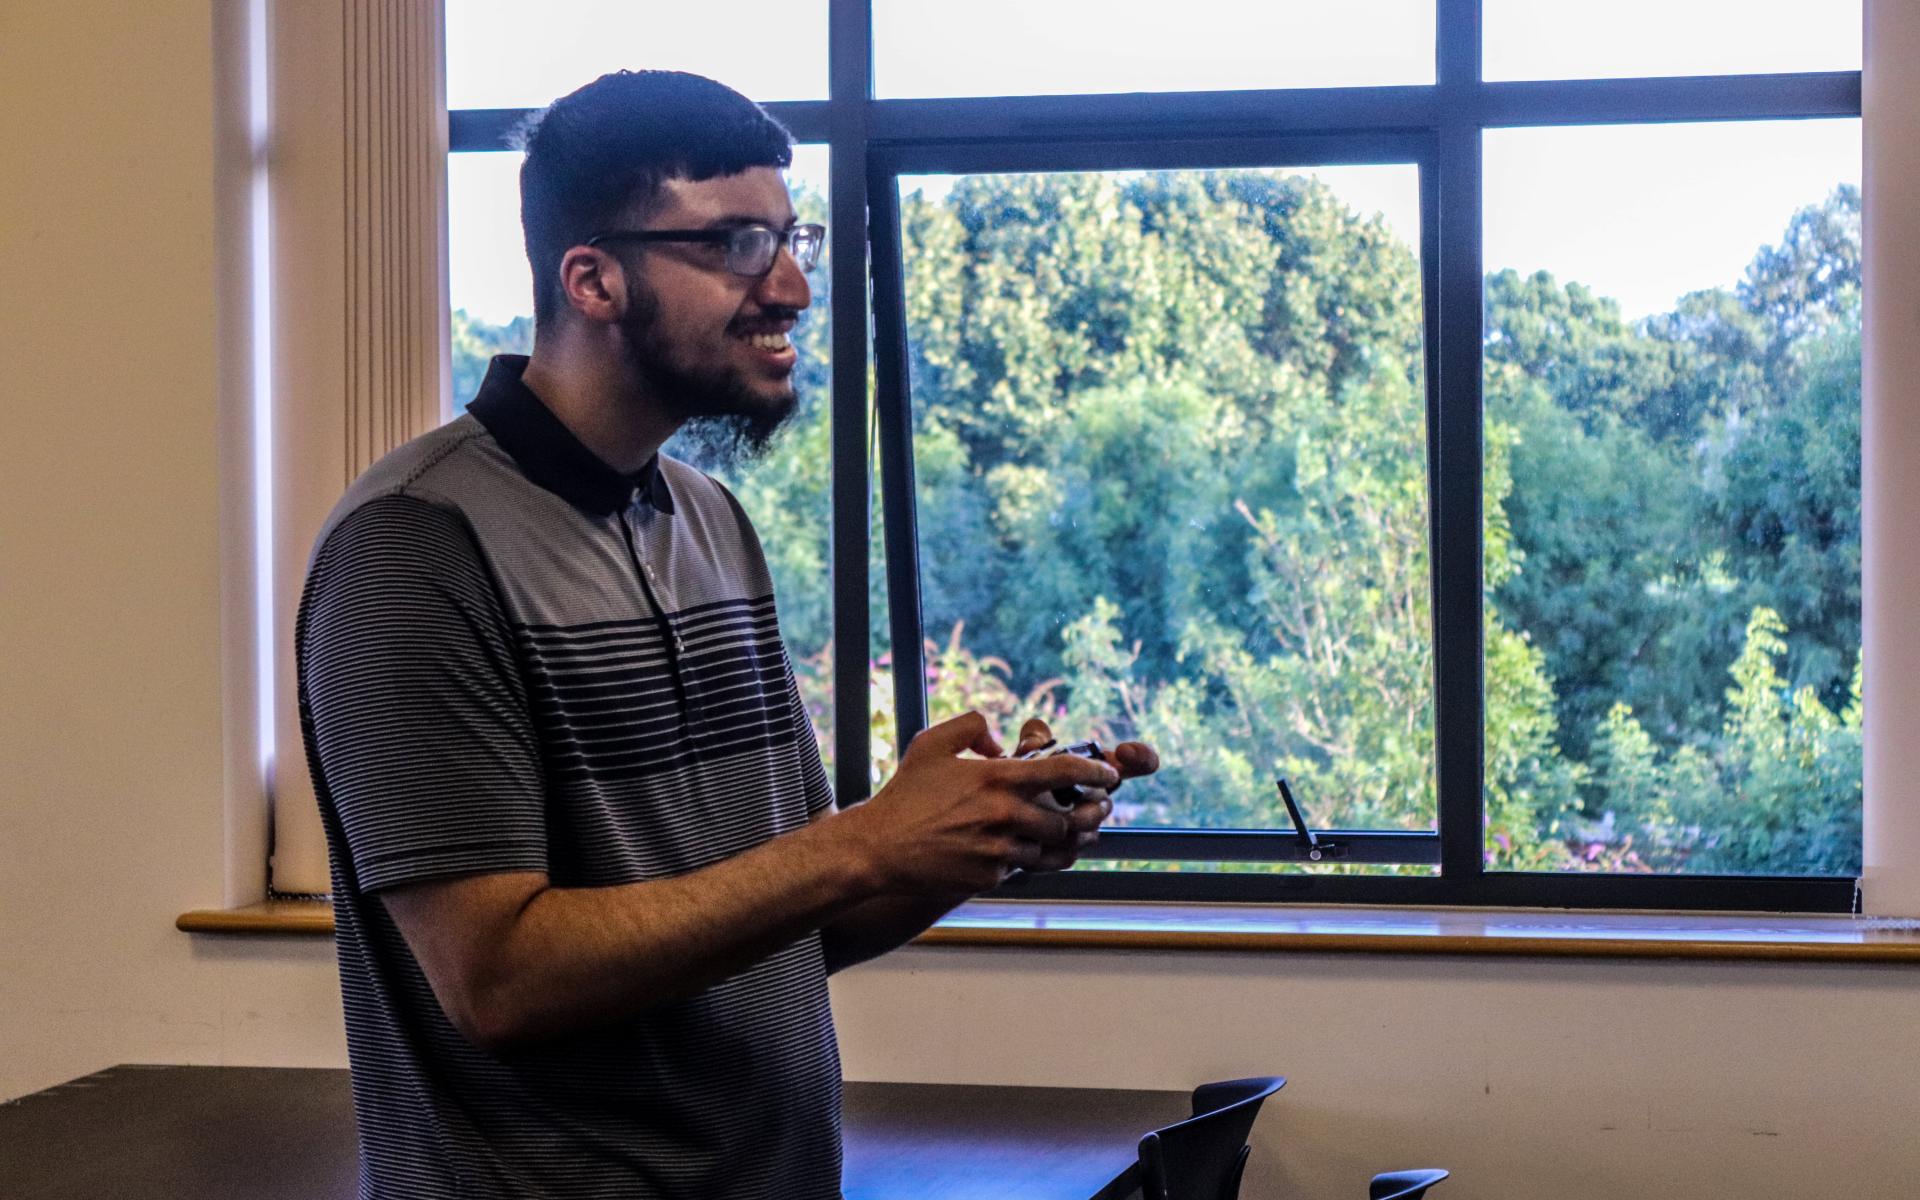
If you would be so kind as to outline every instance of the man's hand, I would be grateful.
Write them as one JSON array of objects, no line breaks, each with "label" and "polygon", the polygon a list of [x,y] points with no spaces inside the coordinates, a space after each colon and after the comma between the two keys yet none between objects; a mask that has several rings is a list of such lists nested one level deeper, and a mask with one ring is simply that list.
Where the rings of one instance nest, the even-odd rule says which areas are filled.
[{"label": "man's hand", "polygon": [[[1029,870],[1040,871],[1064,870],[1074,865],[1083,851],[1098,840],[1099,826],[1112,812],[1111,794],[1126,780],[1156,772],[1159,764],[1157,753],[1144,742],[1124,742],[1108,751],[1107,761],[1115,770],[1117,778],[1108,788],[1080,788],[1067,815],[1067,837],[1060,842],[1042,846],[1041,854]],[[1023,724],[1015,751],[1015,755],[1028,753],[1046,745],[1053,740],[1051,729],[1043,719],[1031,718]]]},{"label": "man's hand", "polygon": [[[1005,757],[980,713],[967,713],[924,730],[909,746],[894,778],[868,801],[832,819],[871,868],[879,891],[941,897],[964,897],[995,887],[1014,869],[1057,869],[1063,855],[1078,855],[1077,825],[1097,827],[1108,790],[1118,785],[1121,774],[1112,764],[1069,755],[1026,761]],[[1065,812],[1050,799],[1053,790],[1079,787],[1099,799]]]}]

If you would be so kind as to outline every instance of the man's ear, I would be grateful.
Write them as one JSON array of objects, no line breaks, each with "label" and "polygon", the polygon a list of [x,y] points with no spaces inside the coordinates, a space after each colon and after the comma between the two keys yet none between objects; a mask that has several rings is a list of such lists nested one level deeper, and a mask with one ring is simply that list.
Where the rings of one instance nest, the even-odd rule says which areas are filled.
[{"label": "man's ear", "polygon": [[581,245],[566,250],[559,267],[562,296],[568,306],[590,321],[607,324],[618,320],[626,308],[627,291],[623,268],[618,260],[600,249]]}]

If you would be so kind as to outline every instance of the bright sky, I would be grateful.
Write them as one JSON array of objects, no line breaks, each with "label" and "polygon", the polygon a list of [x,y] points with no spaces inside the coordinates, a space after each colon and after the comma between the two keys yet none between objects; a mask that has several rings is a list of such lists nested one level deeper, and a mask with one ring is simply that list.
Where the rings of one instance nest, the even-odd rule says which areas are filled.
[{"label": "bright sky", "polygon": [[[1488,269],[1545,269],[1619,299],[1629,318],[1666,310],[1685,291],[1733,284],[1760,245],[1776,241],[1794,211],[1861,177],[1858,120],[1488,131],[1485,146],[1485,256]],[[1171,22],[1165,0],[970,0],[965,6],[874,0],[876,92],[885,97],[1432,83],[1433,0],[1182,0]],[[732,0],[724,36],[716,36],[712,9],[621,0],[545,0],[535,20],[523,0],[447,0],[450,107],[536,107],[611,68],[670,66],[711,74],[761,100],[821,98],[826,94],[826,0]],[[1615,0],[1590,6],[1523,0],[1483,0],[1485,74],[1489,79],[1859,69],[1861,0]],[[452,303],[489,321],[530,312],[530,284],[520,242],[513,154],[453,154],[449,170]],[[1314,171],[1361,213],[1379,212],[1412,243],[1418,232],[1417,198],[1411,169],[1338,167]],[[826,192],[825,148],[800,147],[792,178]]]}]

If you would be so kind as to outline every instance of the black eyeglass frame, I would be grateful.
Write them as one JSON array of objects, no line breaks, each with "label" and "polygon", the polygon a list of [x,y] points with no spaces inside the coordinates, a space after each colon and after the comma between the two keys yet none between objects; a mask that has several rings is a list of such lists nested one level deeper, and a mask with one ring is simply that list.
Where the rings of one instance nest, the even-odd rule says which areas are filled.
[{"label": "black eyeglass frame", "polygon": [[[781,230],[760,223],[699,230],[616,230],[596,234],[586,240],[584,245],[594,248],[611,241],[662,242],[719,244],[725,247],[727,271],[744,277],[759,278],[772,271],[782,244],[803,272],[811,271],[817,264],[826,239],[826,226],[816,223],[800,223]],[[775,240],[764,267],[747,269],[738,264],[748,260],[741,240],[742,235],[771,234]]]}]

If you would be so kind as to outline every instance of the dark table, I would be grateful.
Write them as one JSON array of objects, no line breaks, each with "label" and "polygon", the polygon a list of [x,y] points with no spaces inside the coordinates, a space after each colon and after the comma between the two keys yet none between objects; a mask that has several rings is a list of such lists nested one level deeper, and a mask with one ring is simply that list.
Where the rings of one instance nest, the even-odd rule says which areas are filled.
[{"label": "dark table", "polygon": [[[0,1197],[15,1200],[346,1200],[353,1196],[356,1144],[346,1070],[156,1066],[118,1066],[0,1106]],[[912,1197],[918,1200],[1079,1200],[1122,1196],[1134,1188],[1131,1166],[1142,1133],[1188,1116],[1188,1096],[1179,1092],[870,1083],[848,1083],[845,1090],[846,1200]]]}]

